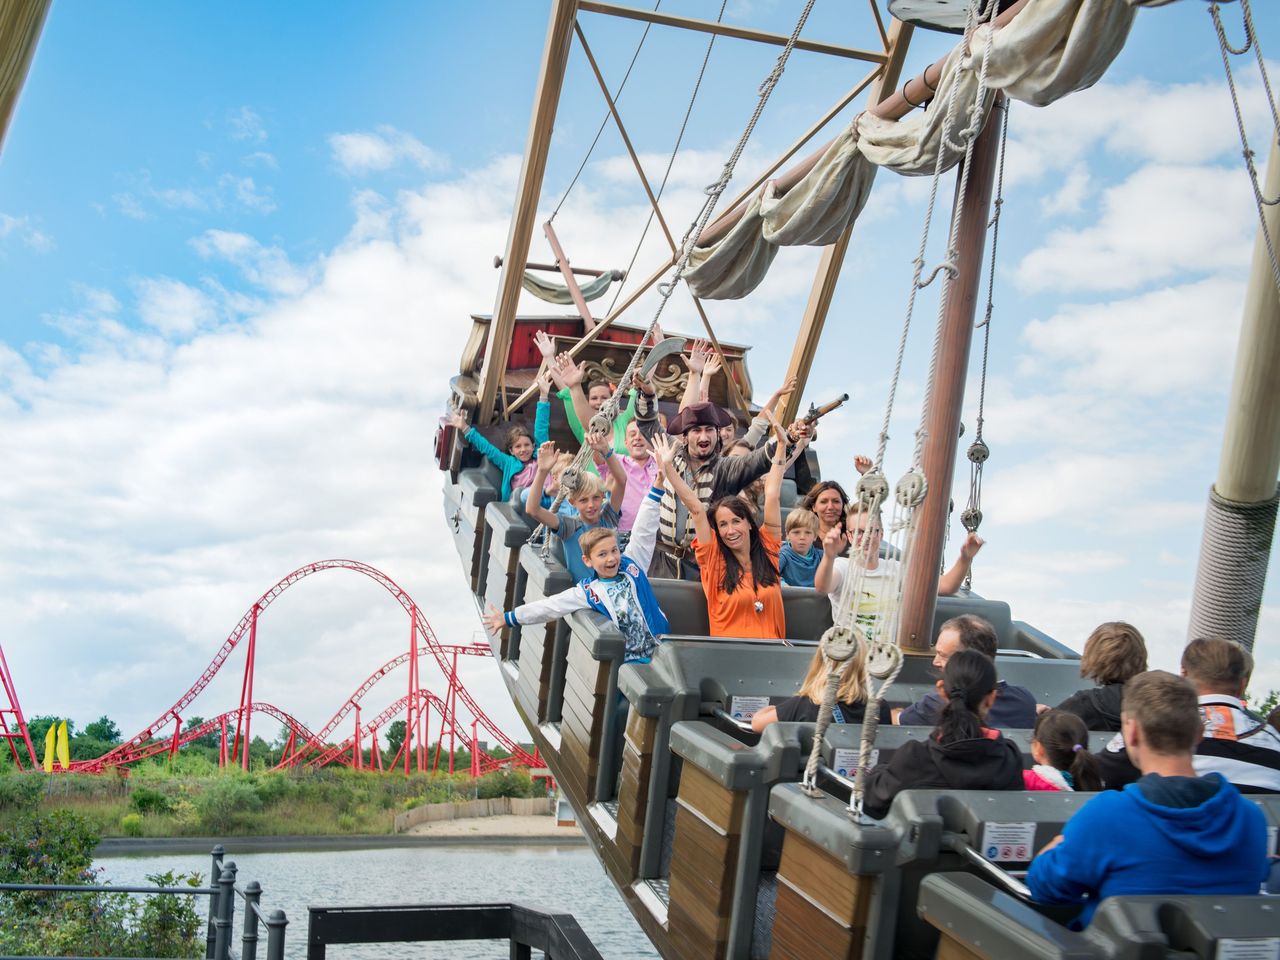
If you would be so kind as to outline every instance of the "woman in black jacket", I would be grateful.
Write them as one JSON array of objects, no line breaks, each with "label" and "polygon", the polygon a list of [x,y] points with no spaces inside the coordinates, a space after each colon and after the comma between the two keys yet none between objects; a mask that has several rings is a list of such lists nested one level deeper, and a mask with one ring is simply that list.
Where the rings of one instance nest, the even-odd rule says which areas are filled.
[{"label": "woman in black jacket", "polygon": [[[1120,709],[1125,682],[1147,669],[1147,653],[1143,637],[1137,629],[1127,622],[1106,622],[1096,627],[1085,643],[1080,669],[1082,678],[1093,679],[1098,686],[1074,693],[1056,707],[1079,716],[1089,730],[1119,732],[1120,728]],[[1043,713],[1047,707],[1037,710]]]},{"label": "woman in black jacket", "polygon": [[996,696],[997,676],[993,661],[975,650],[960,650],[949,659],[937,688],[946,703],[933,734],[925,742],[909,741],[899,748],[887,764],[874,767],[867,776],[863,812],[878,820],[886,816],[896,794],[905,789],[1023,790],[1023,760],[1016,745],[982,723]]}]

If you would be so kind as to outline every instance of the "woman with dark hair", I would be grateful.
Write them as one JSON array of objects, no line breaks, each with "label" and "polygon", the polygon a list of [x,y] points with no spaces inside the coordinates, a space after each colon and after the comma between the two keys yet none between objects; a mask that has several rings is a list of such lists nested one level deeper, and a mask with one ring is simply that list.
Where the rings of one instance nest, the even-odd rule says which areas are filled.
[{"label": "woman with dark hair", "polygon": [[840,484],[831,480],[819,482],[812,487],[802,501],[801,506],[813,512],[818,516],[820,528],[817,540],[819,544],[831,529],[842,525],[849,501],[846,492]]},{"label": "woman with dark hair", "polygon": [[1030,746],[1034,767],[1023,772],[1025,788],[1029,790],[1094,792],[1103,789],[1098,759],[1089,752],[1089,732],[1082,720],[1074,714],[1060,710],[1049,710],[1039,716],[1035,723]]},{"label": "woman with dark hair", "polygon": [[945,704],[934,732],[926,742],[908,741],[895,751],[888,763],[874,767],[867,776],[863,811],[878,820],[886,816],[897,793],[907,789],[995,790],[1024,790],[1022,756],[1014,743],[984,725],[984,719],[997,695],[997,674],[992,660],[975,650],[960,650],[951,656],[936,687]]},{"label": "woman with dark hair", "polygon": [[1093,679],[1098,686],[1077,692],[1058,705],[1057,709],[1072,713],[1081,718],[1090,730],[1118,732],[1120,728],[1120,709],[1125,683],[1133,677],[1147,670],[1147,653],[1143,636],[1132,624],[1117,621],[1100,624],[1086,640],[1080,664],[1082,678]]},{"label": "woman with dark hair", "polygon": [[[723,497],[706,507],[673,465],[677,447],[665,437],[654,437],[654,453],[673,492],[687,510],[697,538],[692,543],[706,597],[711,636],[771,639],[782,639],[787,635],[778,564],[781,535],[780,493],[785,465],[785,442],[775,449],[769,473],[764,477],[764,526],[757,525],[754,509],[738,495]],[[781,438],[786,433],[776,420],[772,423]]]}]

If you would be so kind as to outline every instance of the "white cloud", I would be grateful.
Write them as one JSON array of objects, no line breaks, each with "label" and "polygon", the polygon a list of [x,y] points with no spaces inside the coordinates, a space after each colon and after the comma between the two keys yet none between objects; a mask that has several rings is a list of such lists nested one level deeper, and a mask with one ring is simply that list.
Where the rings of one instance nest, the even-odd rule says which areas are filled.
[{"label": "white cloud", "polygon": [[[247,211],[266,215],[275,211],[276,205],[270,186],[260,186],[253,177],[223,173],[213,183],[184,186],[157,186],[149,170],[142,170],[135,176],[130,189],[116,193],[113,198],[117,208],[124,215],[137,220],[151,219],[155,208],[171,211],[198,213],[218,213],[232,211]],[[267,158],[271,154],[260,154]]]},{"label": "white cloud", "polygon": [[53,238],[35,226],[31,217],[26,215],[18,217],[0,213],[0,245],[11,239],[13,239],[37,253],[47,253],[53,250],[54,244]]},{"label": "white cloud", "polygon": [[335,160],[347,174],[359,174],[386,170],[405,161],[422,169],[436,168],[442,165],[443,157],[410,134],[385,125],[377,128],[376,132],[337,133],[328,138]]},{"label": "white cloud", "polygon": [[277,208],[271,196],[271,188],[259,188],[252,177],[239,177],[225,173],[218,181],[219,187],[234,196],[237,203],[244,208],[261,213],[271,213]]},{"label": "white cloud", "polygon": [[256,151],[243,157],[241,162],[247,166],[260,166],[269,168],[274,170],[278,168],[279,164],[274,154],[264,151]]},{"label": "white cloud", "polygon": [[267,133],[261,117],[248,106],[241,106],[239,110],[228,114],[227,123],[232,139],[238,141],[263,142],[267,140]]},{"label": "white cloud", "polygon": [[1047,217],[1080,212],[1083,202],[1089,194],[1090,179],[1087,167],[1082,162],[1073,166],[1057,191],[1041,199],[1041,213]]},{"label": "white cloud", "polygon": [[213,303],[205,293],[179,281],[162,277],[141,279],[135,283],[135,290],[138,300],[138,313],[143,322],[163,334],[188,335],[201,328],[210,326],[216,320],[216,311]]},{"label": "white cloud", "polygon": [[1238,170],[1219,167],[1182,167],[1149,164],[1102,194],[1102,212],[1096,224],[1081,229],[1054,231],[1040,247],[1028,253],[1016,267],[1015,278],[1020,287],[1032,291],[1128,290],[1189,273],[1197,275],[1247,264],[1256,217],[1248,184]]},{"label": "white cloud", "polygon": [[281,248],[264,246],[247,234],[211,229],[191,241],[193,247],[202,257],[227,261],[240,268],[246,279],[273,294],[296,296],[305,291],[309,283],[308,271],[292,264],[287,254]]}]

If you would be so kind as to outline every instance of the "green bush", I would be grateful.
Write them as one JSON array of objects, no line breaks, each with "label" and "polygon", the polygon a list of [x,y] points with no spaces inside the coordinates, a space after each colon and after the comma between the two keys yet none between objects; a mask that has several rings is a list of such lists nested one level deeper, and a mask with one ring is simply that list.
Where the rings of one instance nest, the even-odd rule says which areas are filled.
[{"label": "green bush", "polygon": [[250,783],[242,779],[225,778],[212,783],[194,800],[204,828],[213,833],[224,833],[234,831],[244,823],[247,816],[261,810],[262,802],[258,794]]},{"label": "green bush", "polygon": [[252,778],[253,787],[261,802],[265,806],[270,806],[288,797],[292,791],[292,784],[287,775],[278,772],[257,775]]},{"label": "green bush", "polygon": [[138,837],[142,836],[143,819],[141,815],[137,813],[131,813],[122,817],[120,825],[124,835],[128,837]]},{"label": "green bush", "polygon": [[173,803],[170,797],[161,791],[144,786],[136,786],[130,794],[130,806],[140,814],[170,814],[173,809]]},{"label": "green bush", "polygon": [[43,778],[31,772],[12,772],[0,776],[0,809],[23,811],[32,809],[38,805],[44,786]]}]

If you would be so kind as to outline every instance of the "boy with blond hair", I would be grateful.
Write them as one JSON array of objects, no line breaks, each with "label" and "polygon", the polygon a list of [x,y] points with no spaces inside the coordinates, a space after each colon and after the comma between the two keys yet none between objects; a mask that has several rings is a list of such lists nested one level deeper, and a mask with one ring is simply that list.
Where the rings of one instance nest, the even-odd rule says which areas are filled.
[{"label": "boy with blond hair", "polygon": [[620,504],[625,494],[627,480],[607,435],[589,436],[588,441],[605,465],[613,485],[607,493],[599,476],[584,471],[578,476],[576,489],[566,499],[578,512],[578,517],[568,517],[552,513],[541,505],[541,493],[549,472],[559,456],[554,443],[545,443],[538,449],[537,466],[531,488],[538,496],[531,494],[526,504],[526,511],[529,517],[556,534],[563,542],[566,565],[574,580],[579,581],[591,575],[591,569],[584,560],[579,539],[586,531],[598,527],[617,529],[621,516],[613,504]]},{"label": "boy with blond hair", "polygon": [[577,610],[592,609],[613,621],[624,638],[624,663],[648,662],[660,636],[670,632],[669,622],[658,605],[645,571],[652,557],[657,531],[662,488],[657,481],[644,498],[637,514],[626,554],[620,552],[615,529],[597,526],[583,532],[578,539],[583,564],[591,573],[569,589],[547,598],[522,605],[509,612],[502,613],[491,607],[483,617],[486,628],[495,633],[505,626],[545,623]]},{"label": "boy with blond hair", "polygon": [[779,571],[784,583],[794,586],[813,587],[815,574],[823,552],[814,548],[820,526],[816,513],[803,507],[796,507],[788,513],[785,524],[785,541],[779,550]]}]

